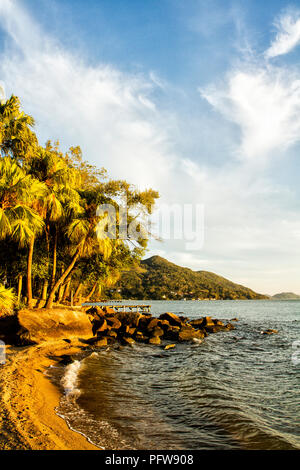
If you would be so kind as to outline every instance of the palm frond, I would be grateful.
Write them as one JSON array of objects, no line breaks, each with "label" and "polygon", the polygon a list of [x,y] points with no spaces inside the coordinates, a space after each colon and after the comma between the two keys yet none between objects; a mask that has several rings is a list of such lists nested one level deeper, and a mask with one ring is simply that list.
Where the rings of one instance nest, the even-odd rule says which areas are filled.
[{"label": "palm frond", "polygon": [[34,234],[33,230],[30,227],[25,219],[17,219],[12,225],[12,233],[11,235],[12,239],[19,243],[19,247],[23,247],[28,244],[30,240]]},{"label": "palm frond", "polygon": [[72,243],[80,243],[87,235],[89,231],[89,224],[87,220],[85,219],[74,219],[69,225],[67,229],[67,234],[69,238]]},{"label": "palm frond", "polygon": [[0,208],[0,239],[5,239],[7,236],[11,234],[11,225],[9,219],[6,214],[4,209]]},{"label": "palm frond", "polygon": [[6,289],[4,285],[0,283],[0,310],[10,311],[13,308],[16,301],[16,296],[14,293],[13,289]]}]

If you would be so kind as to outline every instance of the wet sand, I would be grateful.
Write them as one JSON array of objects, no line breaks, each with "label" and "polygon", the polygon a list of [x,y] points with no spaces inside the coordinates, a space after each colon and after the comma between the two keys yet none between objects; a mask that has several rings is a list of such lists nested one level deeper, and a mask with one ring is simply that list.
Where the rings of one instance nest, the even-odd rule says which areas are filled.
[{"label": "wet sand", "polygon": [[48,367],[55,364],[55,360],[48,356],[59,356],[63,354],[74,354],[80,350],[74,339],[71,345],[61,340],[43,343],[39,345],[20,348],[7,346],[6,350],[7,360],[5,365],[0,365],[0,450],[100,450],[88,442],[85,437],[69,429],[65,421],[55,414],[55,409],[59,405],[60,393],[58,389],[45,374]]}]

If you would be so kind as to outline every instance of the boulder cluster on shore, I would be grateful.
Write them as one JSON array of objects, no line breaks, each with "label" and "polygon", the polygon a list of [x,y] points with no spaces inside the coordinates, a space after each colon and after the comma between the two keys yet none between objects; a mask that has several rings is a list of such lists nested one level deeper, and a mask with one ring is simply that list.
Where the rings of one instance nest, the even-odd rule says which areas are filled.
[{"label": "boulder cluster on shore", "polygon": [[145,314],[134,312],[117,312],[112,308],[95,306],[87,308],[86,312],[92,324],[93,337],[88,342],[94,346],[99,347],[104,347],[117,341],[124,345],[131,345],[136,342],[157,345],[161,345],[163,340],[166,340],[170,343],[163,346],[167,349],[176,346],[169,342],[182,342],[188,341],[199,342],[209,334],[221,331],[229,331],[236,328],[230,323],[225,324],[221,321],[207,316],[198,319],[192,320],[186,317],[167,312],[162,314],[157,318],[149,314]]}]

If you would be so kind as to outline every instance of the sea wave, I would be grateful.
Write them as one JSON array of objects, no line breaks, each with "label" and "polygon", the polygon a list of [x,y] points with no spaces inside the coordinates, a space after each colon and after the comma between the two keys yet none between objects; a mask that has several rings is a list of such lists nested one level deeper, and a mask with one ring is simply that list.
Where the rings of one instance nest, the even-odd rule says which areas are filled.
[{"label": "sea wave", "polygon": [[73,396],[74,395],[79,396],[80,394],[80,390],[78,387],[78,380],[79,372],[82,367],[82,361],[77,360],[67,366],[64,374],[61,380],[61,384],[64,389],[65,395],[69,396]]}]

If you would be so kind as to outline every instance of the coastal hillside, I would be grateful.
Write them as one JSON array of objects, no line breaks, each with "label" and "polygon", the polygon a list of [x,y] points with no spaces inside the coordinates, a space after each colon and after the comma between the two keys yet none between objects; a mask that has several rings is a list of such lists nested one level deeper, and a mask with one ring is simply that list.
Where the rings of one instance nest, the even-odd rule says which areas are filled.
[{"label": "coastal hillside", "polygon": [[268,297],[257,293],[246,287],[234,283],[216,274],[206,271],[196,271],[176,265],[159,256],[154,256],[141,262],[140,269],[128,271],[123,274],[115,289],[111,289],[108,294],[111,298],[167,300],[194,299],[263,299]]},{"label": "coastal hillside", "polygon": [[277,300],[295,300],[300,299],[300,296],[294,293],[290,292],[282,292],[284,293],[279,293],[272,296],[272,299]]}]

